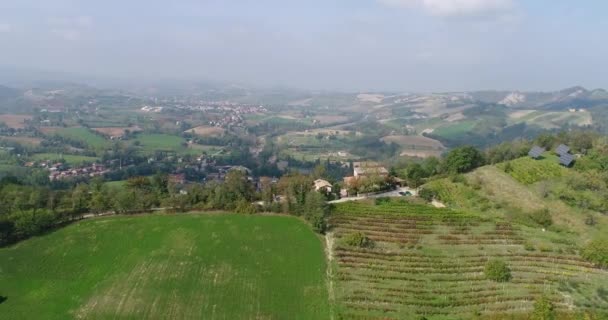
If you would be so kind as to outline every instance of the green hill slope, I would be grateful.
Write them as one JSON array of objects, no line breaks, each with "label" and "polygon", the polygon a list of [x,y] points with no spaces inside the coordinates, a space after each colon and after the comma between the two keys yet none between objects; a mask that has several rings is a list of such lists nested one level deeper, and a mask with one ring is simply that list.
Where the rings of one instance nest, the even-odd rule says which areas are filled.
[{"label": "green hill slope", "polygon": [[306,224],[294,218],[276,216],[209,215],[119,217],[89,220],[74,224],[47,235],[24,241],[12,247],[0,249],[0,295],[7,299],[0,303],[0,319],[290,319],[328,319],[329,315],[324,256],[321,242]]}]

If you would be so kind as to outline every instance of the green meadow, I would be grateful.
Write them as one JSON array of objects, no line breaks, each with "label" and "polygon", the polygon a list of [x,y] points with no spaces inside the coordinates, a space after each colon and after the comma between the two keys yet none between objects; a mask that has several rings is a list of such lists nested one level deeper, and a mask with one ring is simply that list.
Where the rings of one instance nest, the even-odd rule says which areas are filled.
[{"label": "green meadow", "polygon": [[329,319],[329,311],[325,263],[322,243],[308,225],[293,217],[275,216],[251,216],[231,214],[192,215],[157,215],[130,217],[114,217],[86,220],[58,230],[49,234],[24,241],[14,246],[0,249],[0,295],[6,299],[0,305],[0,314],[3,319],[267,319]]}]

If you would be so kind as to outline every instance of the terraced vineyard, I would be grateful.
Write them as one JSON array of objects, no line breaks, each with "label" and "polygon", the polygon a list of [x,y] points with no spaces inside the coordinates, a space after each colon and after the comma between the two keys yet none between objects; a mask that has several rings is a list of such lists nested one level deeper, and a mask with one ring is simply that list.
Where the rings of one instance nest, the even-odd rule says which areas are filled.
[{"label": "terraced vineyard", "polygon": [[[474,216],[455,213],[450,211],[403,203],[391,203],[383,205],[346,204],[337,207],[330,221],[332,229],[331,234],[335,239],[333,248],[335,293],[339,318],[350,319],[415,319],[423,317],[430,319],[496,319],[509,313],[508,319],[517,319],[518,314],[524,319],[531,310],[535,300],[542,295],[550,297],[558,311],[565,313],[590,309],[608,311],[608,300],[601,294],[607,285],[608,273],[581,259],[573,248],[564,245],[549,252],[529,251],[518,227],[505,223],[488,221]],[[508,264],[512,273],[512,281],[501,283],[487,280],[484,274],[485,263],[491,259],[500,259]],[[363,232],[374,244],[369,247],[349,246],[343,239],[348,235]]]}]

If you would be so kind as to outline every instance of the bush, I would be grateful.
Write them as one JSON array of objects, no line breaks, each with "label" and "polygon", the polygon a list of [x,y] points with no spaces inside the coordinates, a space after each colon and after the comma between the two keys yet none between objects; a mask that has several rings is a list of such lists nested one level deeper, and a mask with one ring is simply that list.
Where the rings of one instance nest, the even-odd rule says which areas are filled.
[{"label": "bush", "polygon": [[586,245],[583,249],[581,253],[582,257],[587,260],[594,263],[599,266],[603,268],[608,268],[608,238],[598,239],[593,240]]},{"label": "bush", "polygon": [[419,193],[419,197],[427,201],[428,202],[430,202],[437,197],[437,193],[433,190],[426,188],[422,188]]},{"label": "bush", "polygon": [[530,214],[530,218],[537,224],[546,228],[550,226],[553,223],[551,215],[548,210],[549,209],[545,208],[540,210],[535,211]]},{"label": "bush", "polygon": [[347,245],[357,247],[364,248],[368,248],[373,247],[373,243],[372,240],[367,237],[364,233],[360,232],[356,232],[356,233],[349,234],[345,236],[343,240]]},{"label": "bush", "polygon": [[375,205],[380,205],[384,204],[392,202],[390,201],[392,200],[388,197],[380,197],[375,199]]},{"label": "bush", "polygon": [[527,243],[524,244],[524,249],[527,251],[535,251],[535,248],[533,244],[527,242]]},{"label": "bush", "polygon": [[533,312],[529,320],[555,320],[555,313],[553,305],[549,299],[543,296],[538,300],[534,303],[534,307]]},{"label": "bush", "polygon": [[257,210],[256,206],[250,203],[244,199],[241,199],[237,201],[237,202],[235,210],[236,213],[247,214],[253,214],[257,212]]},{"label": "bush", "polygon": [[510,269],[504,261],[500,260],[489,260],[485,267],[485,274],[488,279],[498,282],[507,282],[512,278]]}]

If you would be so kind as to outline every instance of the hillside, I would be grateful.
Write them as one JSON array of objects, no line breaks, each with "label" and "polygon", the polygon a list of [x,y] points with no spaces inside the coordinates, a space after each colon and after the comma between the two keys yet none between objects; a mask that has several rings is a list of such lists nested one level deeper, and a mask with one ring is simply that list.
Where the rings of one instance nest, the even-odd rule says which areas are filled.
[{"label": "hillside", "polygon": [[[608,300],[605,294],[608,272],[582,259],[577,253],[577,247],[569,238],[552,231],[547,232],[505,219],[478,214],[471,210],[462,213],[412,204],[401,200],[379,204],[351,203],[339,205],[330,221],[332,229],[330,237],[334,237],[334,278],[338,315],[345,319],[477,319],[527,319],[535,301],[542,296],[549,297],[560,315],[559,319],[568,319],[579,311],[608,311]],[[511,272],[508,281],[498,282],[488,278],[485,269],[490,261],[503,261]],[[360,234],[368,240],[352,244],[353,234]]]},{"label": "hillside", "polygon": [[0,249],[0,298],[0,313],[3,319],[214,319],[323,319],[329,316],[324,256],[321,242],[308,226],[293,217],[227,215],[200,215],[121,217],[99,219],[80,222],[44,236],[28,240],[11,247]]}]

